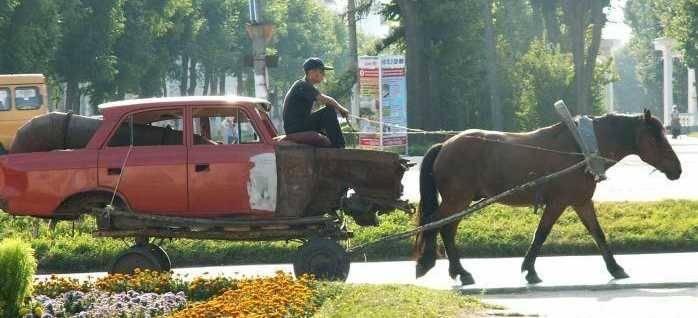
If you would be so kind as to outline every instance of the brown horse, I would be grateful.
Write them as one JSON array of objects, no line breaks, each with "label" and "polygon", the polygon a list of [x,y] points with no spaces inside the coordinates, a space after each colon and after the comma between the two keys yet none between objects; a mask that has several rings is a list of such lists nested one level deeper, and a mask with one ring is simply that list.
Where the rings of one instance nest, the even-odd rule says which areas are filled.
[{"label": "brown horse", "polygon": [[[474,200],[493,196],[513,187],[571,166],[583,159],[577,154],[580,150],[568,129],[562,123],[526,133],[508,133],[479,130],[468,130],[432,147],[424,156],[420,172],[420,185],[421,199],[419,211],[419,225],[424,224],[464,210]],[[581,168],[529,191],[506,197],[501,203],[516,206],[545,205],[544,211],[531,244],[525,256],[521,269],[529,283],[541,283],[534,266],[535,260],[554,223],[568,206],[572,206],[600,250],[608,270],[615,279],[628,278],[623,268],[616,262],[598,222],[592,199],[596,185],[593,176]],[[593,119],[600,155],[616,162],[633,153],[663,173],[671,180],[678,179],[682,172],[680,163],[665,136],[665,131],[660,121],[645,110],[644,115],[634,116],[610,114]],[[454,278],[459,275],[462,285],[473,284],[473,277],[461,266],[455,240],[458,221],[438,229],[424,232],[418,236],[415,245],[417,260],[416,274],[419,278],[434,266],[436,257],[436,234],[440,232],[449,261],[449,275]],[[532,147],[550,149],[558,152],[546,151]],[[441,194],[442,202],[438,203],[437,194]],[[612,166],[615,162],[608,162],[607,167]]]}]

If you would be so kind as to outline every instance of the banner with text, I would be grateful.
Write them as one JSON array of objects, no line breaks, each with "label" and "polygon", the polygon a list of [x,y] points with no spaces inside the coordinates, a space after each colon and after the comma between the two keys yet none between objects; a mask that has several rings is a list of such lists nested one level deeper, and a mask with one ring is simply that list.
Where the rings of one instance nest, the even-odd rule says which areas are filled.
[{"label": "banner with text", "polygon": [[407,135],[405,127],[407,126],[406,103],[406,77],[404,56],[388,56],[378,57],[364,56],[359,58],[359,85],[360,89],[359,100],[359,116],[369,120],[360,120],[360,129],[362,133],[359,137],[359,145],[364,148],[375,148],[382,149],[386,147],[395,148],[402,148],[407,146]]}]

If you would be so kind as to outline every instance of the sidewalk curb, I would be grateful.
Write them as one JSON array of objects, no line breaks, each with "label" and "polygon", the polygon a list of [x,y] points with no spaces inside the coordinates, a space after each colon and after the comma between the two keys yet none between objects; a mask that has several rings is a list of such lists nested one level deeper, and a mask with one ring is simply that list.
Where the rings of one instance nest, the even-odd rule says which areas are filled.
[{"label": "sidewalk curb", "polygon": [[554,286],[538,286],[532,285],[528,286],[514,287],[482,288],[474,288],[462,287],[455,290],[464,295],[487,295],[510,294],[518,294],[544,292],[573,291],[581,290],[594,291],[620,290],[627,289],[663,289],[686,288],[691,288],[698,287],[698,281],[692,282],[638,283],[613,283],[597,285],[576,285]]}]

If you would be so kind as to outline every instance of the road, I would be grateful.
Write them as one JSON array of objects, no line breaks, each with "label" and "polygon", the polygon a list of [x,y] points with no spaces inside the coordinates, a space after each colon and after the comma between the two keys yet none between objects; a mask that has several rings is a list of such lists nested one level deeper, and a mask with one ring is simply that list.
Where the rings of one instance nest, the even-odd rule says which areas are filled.
[{"label": "road", "polygon": [[[628,156],[607,171],[608,179],[598,184],[594,197],[594,201],[656,201],[666,199],[698,199],[698,148],[698,138],[683,136],[675,140],[669,139],[681,162],[683,171],[680,179],[673,181],[668,180],[660,171],[654,171],[653,167],[643,162],[636,156]],[[419,202],[419,163],[421,163],[421,157],[408,157],[410,161],[418,164],[407,171],[403,179],[404,193],[403,197],[413,202]]]},{"label": "road", "polygon": [[563,318],[622,318],[626,317],[639,318],[693,318],[697,316],[698,302],[698,288],[684,288],[680,289],[637,289],[602,291],[589,291],[585,290],[575,291],[528,293],[503,296],[486,296],[481,299],[487,303],[507,307],[503,310],[490,311],[490,316],[513,316]]}]

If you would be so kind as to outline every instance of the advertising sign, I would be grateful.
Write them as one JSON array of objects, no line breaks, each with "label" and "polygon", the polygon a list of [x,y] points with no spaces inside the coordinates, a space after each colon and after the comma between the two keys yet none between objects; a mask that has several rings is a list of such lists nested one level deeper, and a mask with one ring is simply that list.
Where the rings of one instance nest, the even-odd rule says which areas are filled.
[{"label": "advertising sign", "polygon": [[405,60],[403,56],[391,56],[377,57],[365,56],[359,58],[359,117],[364,118],[360,122],[360,129],[362,133],[359,137],[359,143],[360,147],[382,149],[386,147],[395,148],[403,148],[407,146],[407,133],[405,128],[407,124],[406,107],[406,81]]}]

